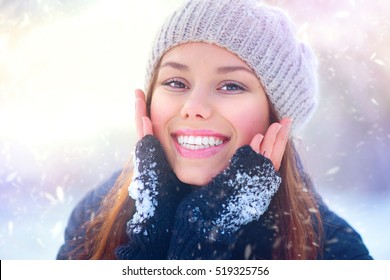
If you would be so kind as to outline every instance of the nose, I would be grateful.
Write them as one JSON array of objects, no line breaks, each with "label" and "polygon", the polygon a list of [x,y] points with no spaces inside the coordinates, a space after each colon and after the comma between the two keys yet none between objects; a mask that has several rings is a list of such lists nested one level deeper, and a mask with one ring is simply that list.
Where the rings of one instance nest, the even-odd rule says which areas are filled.
[{"label": "nose", "polygon": [[187,119],[207,119],[211,117],[212,111],[212,106],[211,108],[209,93],[203,89],[195,89],[189,93],[185,101],[181,110],[181,117]]}]

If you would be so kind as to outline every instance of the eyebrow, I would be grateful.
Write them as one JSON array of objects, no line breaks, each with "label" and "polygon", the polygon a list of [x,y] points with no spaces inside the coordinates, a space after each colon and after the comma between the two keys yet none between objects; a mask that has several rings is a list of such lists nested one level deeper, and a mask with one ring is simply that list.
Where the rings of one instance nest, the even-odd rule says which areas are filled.
[{"label": "eyebrow", "polygon": [[237,71],[245,71],[251,74],[255,74],[249,68],[242,66],[223,66],[225,67],[220,67],[217,69],[217,73],[221,74],[225,74]]},{"label": "eyebrow", "polygon": [[[253,75],[254,74],[253,71],[246,67],[242,66],[225,66],[217,68],[217,73],[220,74],[225,74],[237,71],[244,71],[249,73]],[[160,68],[169,67],[171,67],[178,70],[185,71],[189,71],[189,67],[187,65],[176,62],[168,61],[161,65]]]},{"label": "eyebrow", "polygon": [[169,61],[165,63],[160,66],[160,69],[166,67],[171,67],[175,69],[185,71],[189,71],[189,67],[186,65],[180,63],[174,62],[169,62]]}]

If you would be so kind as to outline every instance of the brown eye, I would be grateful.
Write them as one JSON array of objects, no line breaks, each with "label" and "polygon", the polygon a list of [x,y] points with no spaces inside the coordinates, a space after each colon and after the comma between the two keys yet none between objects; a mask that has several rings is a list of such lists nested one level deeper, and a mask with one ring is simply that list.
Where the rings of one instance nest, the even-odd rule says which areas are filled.
[{"label": "brown eye", "polygon": [[184,82],[183,84],[183,82],[176,79],[170,79],[163,83],[164,86],[166,86],[176,89],[186,89],[188,88]]},{"label": "brown eye", "polygon": [[225,81],[227,82],[223,82],[222,86],[219,88],[218,89],[224,92],[228,93],[232,93],[232,94],[236,93],[240,93],[246,90],[246,87],[240,83],[232,81]]}]

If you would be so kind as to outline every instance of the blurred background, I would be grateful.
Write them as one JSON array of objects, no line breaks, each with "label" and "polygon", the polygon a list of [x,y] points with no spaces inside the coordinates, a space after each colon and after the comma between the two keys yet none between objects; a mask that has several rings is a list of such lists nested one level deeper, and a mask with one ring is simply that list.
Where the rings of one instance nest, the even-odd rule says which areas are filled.
[{"label": "blurred background", "polygon": [[[133,119],[133,90],[144,86],[143,77],[148,51],[156,29],[168,13],[180,4],[181,0],[150,0],[136,1],[114,0],[0,0],[0,259],[54,259],[63,239],[64,230],[71,210],[87,191],[96,186],[122,167],[129,156],[135,141]],[[389,227],[390,208],[390,2],[383,0],[315,0],[303,2],[296,0],[270,0],[264,2],[284,8],[295,22],[299,36],[311,44],[320,59],[319,80],[321,96],[318,110],[307,127],[296,135],[306,165],[314,178],[317,188],[334,211],[345,219],[360,232],[374,259],[390,259]]]}]

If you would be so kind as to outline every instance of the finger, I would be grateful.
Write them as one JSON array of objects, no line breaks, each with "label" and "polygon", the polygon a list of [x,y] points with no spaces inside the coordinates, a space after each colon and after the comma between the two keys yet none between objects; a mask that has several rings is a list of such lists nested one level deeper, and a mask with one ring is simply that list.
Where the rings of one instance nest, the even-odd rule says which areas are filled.
[{"label": "finger", "polygon": [[252,140],[250,144],[251,148],[257,153],[260,153],[260,146],[262,141],[264,137],[262,134],[256,134]]},{"label": "finger", "polygon": [[144,135],[142,136],[150,135],[154,135],[153,134],[152,124],[149,117],[142,117],[143,129],[143,131]]},{"label": "finger", "polygon": [[277,134],[279,131],[281,127],[281,124],[277,123],[273,123],[268,129],[260,146],[260,153],[269,159],[272,154],[273,148]]},{"label": "finger", "polygon": [[138,98],[136,98],[135,103],[135,115],[136,131],[138,140],[142,138],[144,135],[143,129],[142,114],[139,112],[142,111],[142,100],[141,100]]},{"label": "finger", "polygon": [[145,96],[143,92],[143,91],[139,89],[135,91],[135,119],[137,138],[140,139],[146,134],[144,134],[142,117],[144,117],[147,115],[146,110]]},{"label": "finger", "polygon": [[288,140],[292,122],[292,119],[288,118],[283,118],[280,123],[282,126],[278,133],[276,137],[271,156],[270,155],[271,160],[273,163],[276,170],[279,170],[286,146]]},{"label": "finger", "polygon": [[135,92],[135,94],[136,98],[140,98],[144,100],[145,102],[145,96],[144,92],[140,89],[136,89]]}]

